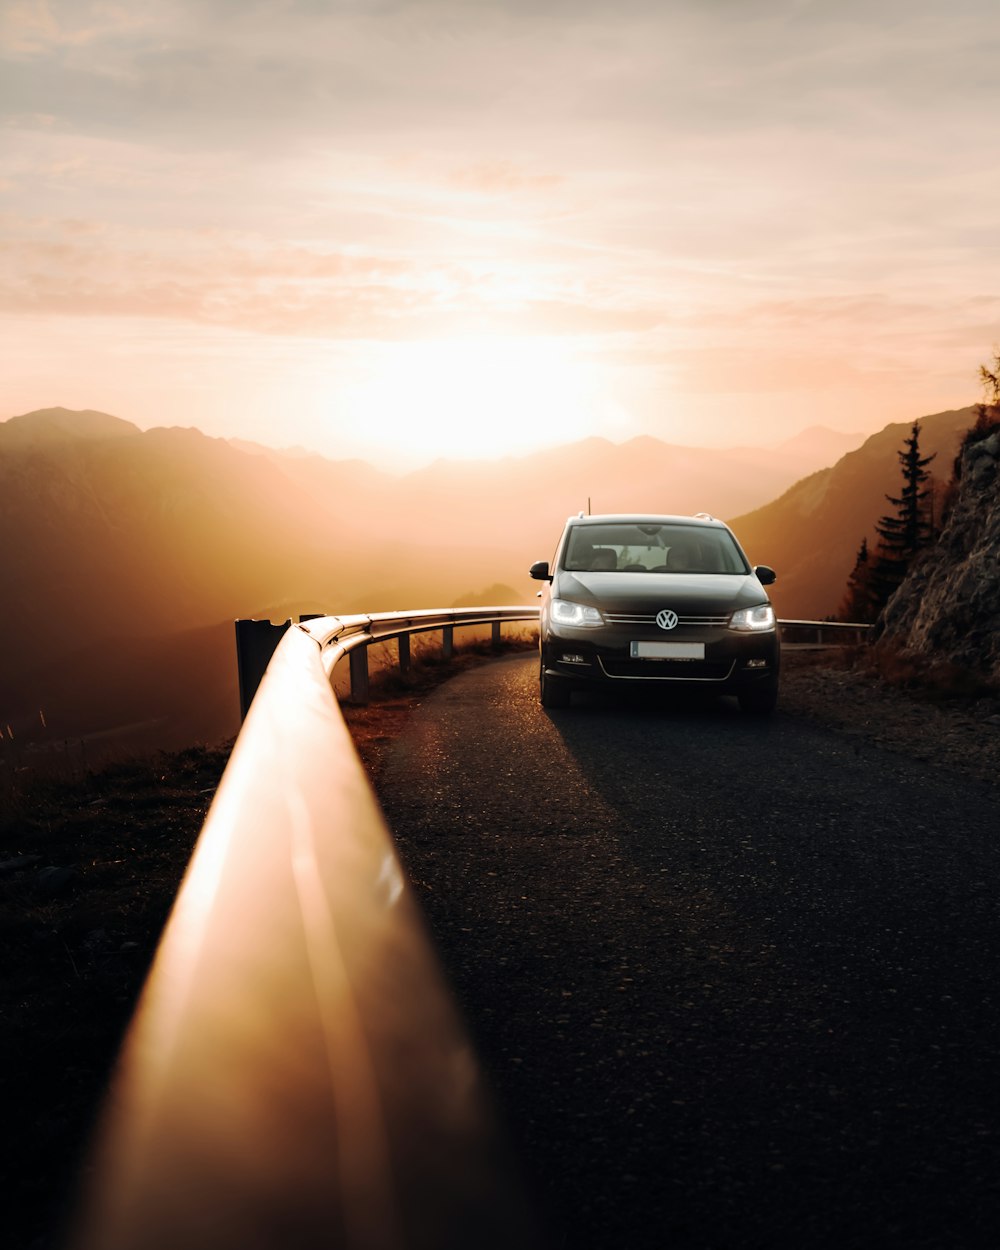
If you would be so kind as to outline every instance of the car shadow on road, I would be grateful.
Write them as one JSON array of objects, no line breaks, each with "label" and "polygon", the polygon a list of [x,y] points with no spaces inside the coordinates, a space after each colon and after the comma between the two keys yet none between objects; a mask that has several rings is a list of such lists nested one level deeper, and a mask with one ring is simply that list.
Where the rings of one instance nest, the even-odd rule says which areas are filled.
[{"label": "car shadow on road", "polygon": [[669,695],[644,690],[575,692],[570,708],[543,712],[576,762],[580,775],[610,808],[632,822],[655,824],[683,809],[693,823],[728,824],[734,809],[753,788],[761,794],[788,782],[784,759],[793,751],[794,722],[777,711],[767,718],[742,713],[735,698],[686,692]]}]

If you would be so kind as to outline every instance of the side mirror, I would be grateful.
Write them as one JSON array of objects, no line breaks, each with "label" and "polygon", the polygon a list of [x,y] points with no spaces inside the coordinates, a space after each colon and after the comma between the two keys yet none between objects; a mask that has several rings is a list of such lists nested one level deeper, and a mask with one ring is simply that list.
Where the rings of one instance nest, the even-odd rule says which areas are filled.
[{"label": "side mirror", "polygon": [[765,586],[773,584],[777,579],[777,574],[771,567],[764,565],[759,565],[754,567],[754,573],[761,584]]},{"label": "side mirror", "polygon": [[529,574],[532,579],[551,581],[551,576],[549,570],[549,565],[547,561],[539,561],[532,564],[529,570]]}]

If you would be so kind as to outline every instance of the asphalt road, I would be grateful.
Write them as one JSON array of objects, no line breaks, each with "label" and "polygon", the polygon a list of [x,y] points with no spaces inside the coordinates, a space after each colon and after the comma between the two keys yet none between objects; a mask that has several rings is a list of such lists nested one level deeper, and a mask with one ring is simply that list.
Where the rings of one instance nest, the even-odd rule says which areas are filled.
[{"label": "asphalt road", "polygon": [[379,796],[542,1210],[551,1247],[801,1248],[998,1246],[1000,1239],[1000,828],[996,792],[785,716],[755,723],[726,701],[678,708],[622,703],[545,713],[537,706],[536,658],[516,656],[458,676],[427,700],[391,751]]}]

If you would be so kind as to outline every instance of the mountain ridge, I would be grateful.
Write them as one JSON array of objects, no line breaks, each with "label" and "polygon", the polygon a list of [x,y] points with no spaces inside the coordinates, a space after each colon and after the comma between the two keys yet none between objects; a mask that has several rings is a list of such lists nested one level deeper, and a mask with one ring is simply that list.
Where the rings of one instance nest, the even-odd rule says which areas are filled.
[{"label": "mountain ridge", "polygon": [[51,407],[11,417],[0,423],[0,450],[39,445],[53,444],[63,439],[86,440],[127,437],[142,434],[140,428],[132,423],[112,415],[96,410],[74,410],[61,407]]},{"label": "mountain ridge", "polygon": [[62,406],[29,411],[0,420],[0,449],[9,438],[11,446],[44,439],[55,441],[64,436],[83,439],[143,435],[166,429],[192,430],[208,438],[219,438],[241,453],[290,460],[316,459],[332,464],[365,467],[383,476],[403,479],[439,467],[467,470],[477,467],[488,469],[498,465],[522,465],[539,457],[546,458],[630,448],[646,451],[653,448],[680,456],[763,456],[804,448],[805,457],[827,454],[814,449],[821,445],[834,451],[859,444],[864,435],[840,432],[821,425],[810,426],[785,439],[765,444],[736,444],[724,447],[670,443],[646,432],[617,443],[598,434],[535,451],[490,458],[458,458],[443,456],[403,472],[390,472],[361,457],[332,457],[300,445],[280,447],[237,437],[224,438],[210,434],[196,426],[153,426],[143,429],[129,421],[95,409],[74,410]]}]

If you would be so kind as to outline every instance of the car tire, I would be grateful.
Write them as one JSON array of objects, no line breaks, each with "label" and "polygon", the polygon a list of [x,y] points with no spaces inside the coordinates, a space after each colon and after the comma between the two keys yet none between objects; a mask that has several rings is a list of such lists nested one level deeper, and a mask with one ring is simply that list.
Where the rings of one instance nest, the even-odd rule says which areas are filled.
[{"label": "car tire", "polygon": [[754,716],[769,716],[774,710],[777,702],[778,692],[778,684],[775,679],[752,686],[740,692],[737,696],[741,711],[746,714]]},{"label": "car tire", "polygon": [[547,674],[543,665],[540,670],[540,701],[543,708],[552,709],[568,708],[571,692],[569,686],[564,682]]}]

